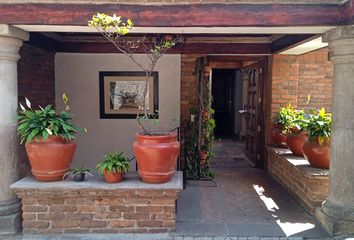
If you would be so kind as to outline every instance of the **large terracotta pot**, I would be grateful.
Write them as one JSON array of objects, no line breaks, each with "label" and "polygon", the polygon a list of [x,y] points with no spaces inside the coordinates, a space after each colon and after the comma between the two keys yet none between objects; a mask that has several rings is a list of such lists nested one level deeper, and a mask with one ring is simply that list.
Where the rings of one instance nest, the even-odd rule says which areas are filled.
[{"label": "large terracotta pot", "polygon": [[303,156],[302,148],[304,144],[304,143],[308,141],[308,137],[306,132],[302,132],[298,133],[294,133],[287,135],[286,142],[287,145],[293,154],[297,156]]},{"label": "large terracotta pot", "polygon": [[176,164],[177,160],[180,150],[180,144],[177,140],[177,135],[174,133],[163,135],[153,135],[155,136],[141,134],[137,133],[133,147],[138,166],[138,171],[141,178],[143,182],[150,183],[162,183],[170,181],[175,171]]},{"label": "large terracotta pot", "polygon": [[69,171],[70,167],[75,151],[76,147],[76,143],[71,141],[69,142],[65,141],[62,137],[58,136],[50,136],[45,142],[43,139],[34,141],[25,144],[26,151],[31,165],[31,169],[32,173],[37,180],[46,182],[63,180],[64,174]]},{"label": "large terracotta pot", "polygon": [[282,131],[280,127],[274,127],[272,131],[272,137],[274,142],[278,147],[287,148],[286,141],[287,135],[282,133]]},{"label": "large terracotta pot", "polygon": [[309,162],[313,167],[323,168],[325,169],[329,169],[330,155],[330,147],[329,142],[326,142],[321,145],[316,141],[307,141],[303,146],[303,152],[304,156]]},{"label": "large terracotta pot", "polygon": [[106,182],[109,183],[117,183],[122,181],[124,177],[125,174],[121,172],[109,172],[105,170],[103,174]]}]

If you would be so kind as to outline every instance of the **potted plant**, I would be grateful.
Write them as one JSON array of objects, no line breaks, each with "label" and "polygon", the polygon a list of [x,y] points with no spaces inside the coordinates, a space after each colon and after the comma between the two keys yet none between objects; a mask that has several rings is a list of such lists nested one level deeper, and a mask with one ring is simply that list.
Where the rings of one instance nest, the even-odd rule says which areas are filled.
[{"label": "potted plant", "polygon": [[72,116],[67,105],[68,100],[67,96],[63,93],[63,100],[66,106],[65,109],[57,113],[51,104],[43,108],[39,105],[39,109],[32,109],[30,101],[26,98],[26,109],[20,102],[20,110],[17,117],[19,122],[18,129],[18,133],[20,136],[20,144],[25,143],[25,147],[31,167],[32,174],[39,181],[58,181],[62,180],[65,173],[69,170],[74,154],[76,147],[76,143],[74,142],[75,134],[82,130],[72,123]]},{"label": "potted plant", "polygon": [[124,177],[125,173],[129,172],[129,166],[130,168],[129,161],[130,161],[125,155],[123,152],[118,153],[109,153],[105,155],[104,154],[103,161],[97,165],[98,172],[103,175],[106,182],[111,183],[117,183],[122,181]]},{"label": "potted plant", "polygon": [[331,114],[326,112],[324,108],[312,112],[306,120],[306,124],[305,129],[308,135],[309,139],[303,146],[303,153],[305,157],[309,162],[312,166],[320,168],[328,169],[330,160],[330,145],[331,123],[332,118]]},{"label": "potted plant", "polygon": [[295,130],[296,131],[292,131],[288,134],[287,135],[286,139],[286,143],[289,148],[294,155],[299,156],[303,156],[302,148],[305,142],[308,141],[308,136],[306,130],[305,132],[306,122],[306,118],[309,116],[302,110],[296,110],[296,114],[294,117],[292,124],[291,124]]},{"label": "potted plant", "polygon": [[204,165],[208,157],[208,151],[209,149],[207,145],[202,145],[200,148],[199,156],[201,163],[202,167]]},{"label": "potted plant", "polygon": [[274,123],[274,127],[272,131],[272,136],[273,140],[277,146],[286,148],[287,147],[286,140],[288,134],[292,132],[296,131],[296,127],[294,125],[294,121],[296,118],[297,112],[291,105],[291,104],[286,105],[288,106],[282,107],[281,107],[275,118]]},{"label": "potted plant", "polygon": [[90,171],[90,169],[86,168],[83,166],[80,167],[71,169],[63,176],[63,178],[64,180],[67,175],[71,175],[73,176],[73,180],[77,182],[81,182],[85,180],[85,176],[86,174],[92,176],[93,176]]},{"label": "potted plant", "polygon": [[[134,62],[145,74],[145,83],[141,99],[138,104],[137,122],[141,130],[136,135],[133,147],[138,166],[138,171],[142,181],[149,183],[161,183],[169,181],[172,177],[174,173],[177,160],[180,150],[180,144],[177,140],[177,135],[174,130],[162,131],[161,130],[153,131],[145,125],[149,123],[151,118],[155,113],[149,112],[146,106],[146,99],[152,74],[158,61],[166,52],[180,41],[180,37],[169,35],[153,35],[146,37],[132,37],[128,38],[124,36],[129,33],[133,27],[133,22],[131,19],[123,20],[123,18],[115,15],[111,16],[103,13],[97,13],[87,24],[96,29],[121,52]],[[146,61],[142,61],[134,53],[138,50],[147,56]]]}]

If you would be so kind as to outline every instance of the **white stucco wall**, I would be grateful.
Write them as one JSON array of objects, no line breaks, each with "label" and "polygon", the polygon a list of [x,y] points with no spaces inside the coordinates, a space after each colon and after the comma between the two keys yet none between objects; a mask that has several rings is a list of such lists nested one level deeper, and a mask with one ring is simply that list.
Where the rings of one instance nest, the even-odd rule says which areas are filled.
[{"label": "white stucco wall", "polygon": [[[58,110],[63,107],[62,98],[63,91],[69,96],[69,103],[71,110],[74,115],[74,122],[81,127],[87,127],[88,133],[82,133],[77,135],[77,150],[75,154],[73,166],[79,166],[82,164],[89,167],[94,167],[101,160],[102,155],[110,151],[122,151],[126,152],[128,156],[133,156],[132,145],[134,140],[134,136],[138,129],[137,124],[135,119],[100,119],[99,112],[99,71],[140,71],[140,69],[125,56],[121,54],[82,54],[58,53],[55,58],[56,92],[56,105]],[[180,55],[165,55],[160,60],[154,71],[159,71],[159,109],[161,122],[165,125],[175,125],[170,120],[180,116],[180,76],[181,62]],[[145,59],[143,55],[139,55],[139,59]]]}]

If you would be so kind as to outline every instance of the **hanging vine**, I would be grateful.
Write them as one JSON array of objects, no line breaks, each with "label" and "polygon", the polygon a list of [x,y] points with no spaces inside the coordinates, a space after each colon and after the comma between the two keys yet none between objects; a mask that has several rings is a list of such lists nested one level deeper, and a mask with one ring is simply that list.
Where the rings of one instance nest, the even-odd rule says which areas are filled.
[{"label": "hanging vine", "polygon": [[211,168],[210,163],[214,155],[212,149],[212,145],[214,138],[215,121],[213,117],[214,115],[214,111],[211,107],[212,98],[211,93],[211,88],[209,79],[210,67],[205,66],[205,58],[200,58],[197,63],[196,70],[198,81],[198,92],[197,107],[190,109],[191,120],[188,127],[188,135],[185,142],[186,156],[186,170],[187,178],[192,179],[210,179],[214,178],[215,174]]}]

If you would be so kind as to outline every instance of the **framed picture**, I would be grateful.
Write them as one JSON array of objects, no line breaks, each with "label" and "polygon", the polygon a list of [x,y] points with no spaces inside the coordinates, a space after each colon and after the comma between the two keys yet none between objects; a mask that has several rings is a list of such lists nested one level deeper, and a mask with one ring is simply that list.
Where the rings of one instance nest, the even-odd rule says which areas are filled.
[{"label": "framed picture", "polygon": [[[125,71],[123,72],[99,72],[99,79],[100,113],[100,118],[106,119],[119,118],[131,119],[136,118],[138,111],[138,107],[142,101],[143,97],[143,93],[146,82],[145,72],[138,71],[130,72]],[[150,114],[158,112],[158,72],[153,72],[149,80],[147,94],[145,102],[145,107]]]}]

